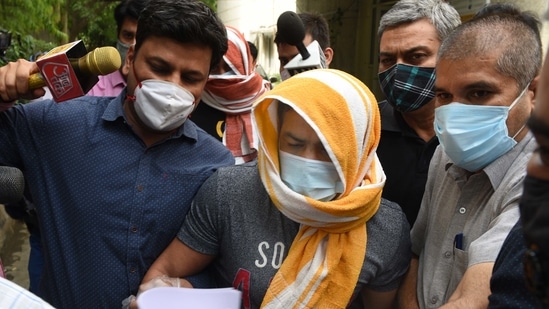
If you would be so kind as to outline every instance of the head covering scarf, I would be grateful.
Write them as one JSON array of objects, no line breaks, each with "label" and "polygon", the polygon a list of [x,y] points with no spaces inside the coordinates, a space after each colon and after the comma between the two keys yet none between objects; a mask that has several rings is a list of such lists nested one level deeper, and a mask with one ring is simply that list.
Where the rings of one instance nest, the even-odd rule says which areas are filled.
[{"label": "head covering scarf", "polygon": [[[284,215],[301,224],[287,256],[279,270],[273,278],[262,303],[262,308],[346,308],[350,300],[364,261],[367,240],[366,223],[378,210],[385,181],[385,175],[375,152],[380,138],[380,117],[376,99],[367,87],[356,78],[344,72],[332,69],[316,69],[299,74],[281,83],[254,105],[253,114],[259,137],[258,166],[261,179],[273,203]],[[326,202],[318,201],[293,191],[281,181],[278,148],[278,125],[277,107],[282,103],[290,106],[315,130],[336,168],[345,191],[333,200]]]},{"label": "head covering scarf", "polygon": [[236,75],[210,75],[202,96],[202,100],[211,107],[226,113],[225,133],[223,139],[224,143],[235,157],[244,157],[245,162],[255,159],[256,155],[256,137],[252,130],[251,115],[251,110],[253,102],[270,89],[270,84],[257,74],[253,66],[251,53],[247,42],[243,35],[236,29],[230,26],[226,26],[228,41],[228,50],[222,58]]}]

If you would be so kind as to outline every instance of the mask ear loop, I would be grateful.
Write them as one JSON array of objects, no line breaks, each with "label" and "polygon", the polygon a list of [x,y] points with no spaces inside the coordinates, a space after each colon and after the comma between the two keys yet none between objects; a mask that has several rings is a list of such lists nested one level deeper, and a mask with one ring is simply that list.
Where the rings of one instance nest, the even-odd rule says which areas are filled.
[{"label": "mask ear loop", "polygon": [[[513,103],[509,106],[509,110],[511,110],[524,95],[528,89],[530,85],[530,83],[528,83],[521,93]],[[526,120],[522,126],[512,137],[512,139],[515,139],[524,128],[526,127],[528,120]]]},{"label": "mask ear loop", "polygon": [[[138,83],[137,87],[142,88],[142,84],[140,80],[138,78],[135,72],[134,62],[132,60],[132,72],[134,76],[135,79]],[[134,102],[135,102],[136,98],[135,93],[135,89],[134,91],[134,95],[132,95],[126,94],[126,98],[131,101]]]}]

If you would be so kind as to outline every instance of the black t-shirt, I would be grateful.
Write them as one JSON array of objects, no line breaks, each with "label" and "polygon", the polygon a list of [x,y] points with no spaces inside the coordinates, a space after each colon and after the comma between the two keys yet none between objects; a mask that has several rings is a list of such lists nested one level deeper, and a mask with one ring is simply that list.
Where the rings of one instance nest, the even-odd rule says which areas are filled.
[{"label": "black t-shirt", "polygon": [[411,226],[415,222],[421,203],[427,178],[429,164],[435,150],[439,143],[436,136],[432,138],[429,142],[426,142],[417,135],[415,131],[406,124],[400,113],[395,111],[391,105],[386,101],[381,101],[379,105],[381,116],[381,137],[377,152],[379,158],[385,172],[387,178],[382,196],[387,199],[397,203],[401,206]]},{"label": "black t-shirt", "polygon": [[223,112],[216,109],[201,101],[193,112],[189,118],[199,127],[220,141],[222,140],[223,133],[225,129],[225,122],[226,114]]}]

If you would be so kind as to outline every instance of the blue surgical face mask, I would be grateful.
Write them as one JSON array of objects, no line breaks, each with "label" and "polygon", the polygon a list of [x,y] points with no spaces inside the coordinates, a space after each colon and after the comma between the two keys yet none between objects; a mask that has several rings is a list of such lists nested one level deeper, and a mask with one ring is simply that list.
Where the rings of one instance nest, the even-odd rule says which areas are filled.
[{"label": "blue surgical face mask", "polygon": [[279,151],[281,179],[289,188],[298,193],[320,201],[328,201],[332,199],[339,193],[343,193],[343,185],[339,178],[337,171],[333,163],[308,159],[285,152]]},{"label": "blue surgical face mask", "polygon": [[455,102],[436,108],[434,126],[435,132],[444,151],[456,165],[471,172],[479,171],[513,148],[517,143],[514,139],[522,129],[522,127],[513,137],[509,137],[506,122],[509,112],[516,104],[528,89],[528,85],[510,106],[487,106],[463,104]]},{"label": "blue surgical face mask", "polygon": [[127,44],[123,43],[119,40],[118,41],[117,39],[116,48],[120,55],[122,63],[122,66],[125,62],[125,59],[128,51],[132,44]]}]

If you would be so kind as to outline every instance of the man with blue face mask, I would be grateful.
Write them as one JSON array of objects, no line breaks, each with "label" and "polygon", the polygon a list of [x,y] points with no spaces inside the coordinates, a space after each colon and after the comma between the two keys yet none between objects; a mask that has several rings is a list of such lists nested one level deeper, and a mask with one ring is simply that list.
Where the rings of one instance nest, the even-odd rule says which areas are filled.
[{"label": "man with blue face mask", "polygon": [[[259,137],[258,158],[256,162],[221,169],[208,180],[197,195],[177,237],[152,265],[143,281],[142,290],[155,286],[154,282],[178,282],[178,278],[187,276],[209,265],[217,287],[233,287],[242,290],[242,308],[346,308],[353,299],[361,299],[366,308],[393,309],[398,284],[410,261],[408,224],[399,206],[382,198],[381,193],[385,178],[375,152],[379,140],[380,120],[377,102],[366,86],[353,76],[339,70],[317,69],[298,74],[280,84],[255,103],[252,112]],[[185,280],[180,280],[180,286],[190,286]],[[166,275],[177,280],[164,280]]]},{"label": "man with blue face mask", "polygon": [[115,7],[114,16],[117,26],[117,37],[116,48],[120,54],[122,62],[120,69],[107,75],[102,75],[98,76],[99,80],[96,85],[86,94],[96,96],[117,96],[123,90],[126,85],[126,80],[129,72],[129,68],[125,62],[126,56],[130,46],[135,45],[135,39],[139,14],[145,6],[148,0],[123,0]]},{"label": "man with blue face mask", "polygon": [[429,162],[438,144],[433,128],[434,108],[434,93],[433,89],[435,78],[434,67],[437,53],[442,40],[461,22],[458,12],[447,2],[440,0],[401,0],[382,16],[379,27],[378,34],[380,40],[379,81],[385,100],[380,103],[382,122],[382,130],[380,143],[377,152],[387,176],[387,183],[383,192],[384,197],[399,204],[407,216],[410,226],[414,223],[420,206],[427,176]]},{"label": "man with blue face mask", "polygon": [[432,158],[425,192],[417,220],[411,232],[414,257],[400,293],[401,304],[407,308],[487,308],[490,291],[490,279],[495,260],[506,237],[519,218],[518,206],[527,164],[536,143],[526,124],[534,105],[534,97],[541,65],[541,42],[538,29],[532,28],[533,15],[519,11],[503,13],[488,8],[486,14],[479,15],[457,28],[440,46],[436,67],[437,76],[435,84],[436,104],[434,126],[440,144]]}]

